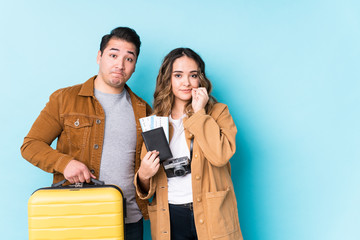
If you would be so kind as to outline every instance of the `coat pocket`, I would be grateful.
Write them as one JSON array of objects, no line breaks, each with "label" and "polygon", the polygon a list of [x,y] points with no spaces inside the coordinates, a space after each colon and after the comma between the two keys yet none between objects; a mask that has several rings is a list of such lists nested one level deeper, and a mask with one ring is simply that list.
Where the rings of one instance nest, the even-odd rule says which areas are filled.
[{"label": "coat pocket", "polygon": [[151,202],[148,206],[148,210],[150,222],[151,232],[152,239],[156,240],[157,228],[157,204],[151,205],[152,204]]},{"label": "coat pocket", "polygon": [[207,208],[208,220],[208,227],[211,233],[211,238],[217,238],[225,236],[233,233],[238,230],[238,222],[236,202],[231,191],[229,186],[226,191],[210,192],[206,193]]},{"label": "coat pocket", "polygon": [[80,149],[84,148],[87,143],[92,125],[93,125],[93,119],[85,116],[70,115],[72,116],[66,116],[64,119],[64,126],[67,140],[70,145],[70,146],[75,147]]}]

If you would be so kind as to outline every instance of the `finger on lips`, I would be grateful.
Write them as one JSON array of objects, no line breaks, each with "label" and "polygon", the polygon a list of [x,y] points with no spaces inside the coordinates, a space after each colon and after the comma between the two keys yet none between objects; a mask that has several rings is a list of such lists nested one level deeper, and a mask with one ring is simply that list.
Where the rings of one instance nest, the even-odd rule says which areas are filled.
[{"label": "finger on lips", "polygon": [[204,88],[199,91],[203,94],[207,94],[207,92],[205,88]]}]

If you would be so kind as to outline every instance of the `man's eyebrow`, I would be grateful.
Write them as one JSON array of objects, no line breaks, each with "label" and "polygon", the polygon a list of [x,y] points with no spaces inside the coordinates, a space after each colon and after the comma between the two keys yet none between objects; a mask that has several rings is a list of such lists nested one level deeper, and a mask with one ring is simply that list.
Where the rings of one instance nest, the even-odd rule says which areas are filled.
[{"label": "man's eyebrow", "polygon": [[127,51],[128,53],[134,56],[135,56],[135,53],[131,51]]},{"label": "man's eyebrow", "polygon": [[[116,48],[112,48],[108,51],[120,51],[120,49]],[[127,53],[132,54],[130,55],[136,56],[134,52],[132,51],[127,51]]]}]

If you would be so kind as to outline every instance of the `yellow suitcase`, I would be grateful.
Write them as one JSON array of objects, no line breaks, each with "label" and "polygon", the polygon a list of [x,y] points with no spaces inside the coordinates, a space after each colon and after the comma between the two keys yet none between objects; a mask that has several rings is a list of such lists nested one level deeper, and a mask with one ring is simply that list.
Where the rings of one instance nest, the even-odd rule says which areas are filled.
[{"label": "yellow suitcase", "polygon": [[72,239],[93,240],[97,239],[118,240],[123,240],[124,236],[125,200],[121,189],[115,185],[105,185],[102,181],[91,179],[96,185],[84,184],[77,184],[62,187],[66,180],[52,185],[52,187],[42,188],[35,191],[31,196],[28,202],[28,216],[29,240],[67,240]]}]

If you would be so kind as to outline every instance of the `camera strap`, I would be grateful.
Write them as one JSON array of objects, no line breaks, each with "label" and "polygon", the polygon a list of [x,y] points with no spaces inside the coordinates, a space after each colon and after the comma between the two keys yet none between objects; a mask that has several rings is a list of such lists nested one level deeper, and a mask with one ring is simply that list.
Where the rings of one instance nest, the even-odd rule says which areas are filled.
[{"label": "camera strap", "polygon": [[194,138],[192,138],[190,144],[190,163],[192,161],[193,149],[193,144]]}]

